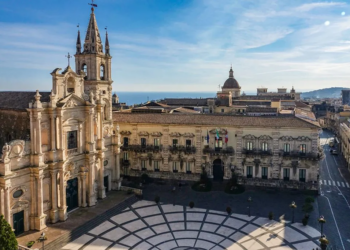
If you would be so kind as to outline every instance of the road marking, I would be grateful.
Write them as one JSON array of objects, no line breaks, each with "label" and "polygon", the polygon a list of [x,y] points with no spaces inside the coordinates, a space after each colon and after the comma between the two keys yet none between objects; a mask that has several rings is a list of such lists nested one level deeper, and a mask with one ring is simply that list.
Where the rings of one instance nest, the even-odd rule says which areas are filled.
[{"label": "road marking", "polygon": [[341,182],[342,186],[345,187],[345,186],[344,182]]},{"label": "road marking", "polygon": [[333,186],[337,185],[336,184],[334,180],[333,182]]},{"label": "road marking", "polygon": [[320,185],[322,185],[322,180],[319,180]]},{"label": "road marking", "polygon": [[329,179],[328,181],[329,185],[331,185],[331,181]]},{"label": "road marking", "polygon": [[338,164],[334,156],[333,157],[333,158],[337,166],[338,166]]},{"label": "road marking", "polygon": [[344,178],[341,172],[340,168],[338,168],[338,170],[342,178]]},{"label": "road marking", "polygon": [[350,188],[349,184],[347,182],[345,183],[348,188]]},{"label": "road marking", "polygon": [[329,204],[332,215],[337,229],[338,233],[343,249],[345,250],[345,247],[340,233],[337,222],[336,221],[332,207],[330,202],[327,196],[322,196],[325,198],[326,198]]},{"label": "road marking", "polygon": [[339,180],[338,182],[337,180],[337,185],[340,186]]}]

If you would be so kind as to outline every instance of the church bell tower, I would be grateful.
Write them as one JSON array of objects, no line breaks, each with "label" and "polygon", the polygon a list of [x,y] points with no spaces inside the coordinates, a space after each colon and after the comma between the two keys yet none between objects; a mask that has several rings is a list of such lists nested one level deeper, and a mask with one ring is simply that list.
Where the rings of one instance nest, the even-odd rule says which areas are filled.
[{"label": "church bell tower", "polygon": [[111,85],[113,81],[112,82],[111,75],[111,60],[109,44],[107,30],[106,32],[105,47],[105,51],[103,51],[103,47],[101,39],[94,12],[94,7],[92,7],[88,26],[83,47],[81,45],[80,35],[80,31],[78,31],[78,34],[76,46],[75,62],[76,66],[76,73],[79,74],[84,71],[85,77],[85,86],[89,92],[89,89],[96,87],[99,85]]}]

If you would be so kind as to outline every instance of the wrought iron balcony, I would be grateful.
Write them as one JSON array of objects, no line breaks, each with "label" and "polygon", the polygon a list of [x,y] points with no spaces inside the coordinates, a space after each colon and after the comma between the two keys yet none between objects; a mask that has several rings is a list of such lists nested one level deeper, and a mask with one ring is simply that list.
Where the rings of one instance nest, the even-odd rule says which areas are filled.
[{"label": "wrought iron balcony", "polygon": [[233,147],[219,148],[215,148],[205,147],[203,150],[203,154],[218,155],[222,154],[227,155],[232,155],[234,154],[234,150]]},{"label": "wrought iron balcony", "polygon": [[181,152],[184,152],[186,154],[195,154],[196,152],[196,147],[192,146],[169,146],[169,151],[174,154]]},{"label": "wrought iron balcony", "polygon": [[124,145],[120,148],[124,151],[144,152],[157,152],[162,150],[162,145],[157,146],[153,145]]},{"label": "wrought iron balcony", "polygon": [[282,149],[280,152],[280,156],[294,158],[315,159],[313,160],[321,159],[323,155],[323,152],[316,153],[312,152],[307,152],[309,153],[297,151],[284,152]]},{"label": "wrought iron balcony", "polygon": [[257,155],[266,156],[270,156],[272,155],[272,151],[268,149],[269,150],[254,149],[256,148],[252,149],[243,148],[242,153],[242,154],[249,155]]},{"label": "wrought iron balcony", "polygon": [[121,161],[121,165],[124,166],[130,166],[130,162],[131,161],[122,159]]}]

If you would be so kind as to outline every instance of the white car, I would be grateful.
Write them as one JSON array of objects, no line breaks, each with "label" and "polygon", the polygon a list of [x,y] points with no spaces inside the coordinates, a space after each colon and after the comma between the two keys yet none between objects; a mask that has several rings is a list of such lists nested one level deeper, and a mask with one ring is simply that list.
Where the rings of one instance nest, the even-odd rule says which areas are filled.
[{"label": "white car", "polygon": [[338,151],[336,150],[331,150],[331,152],[330,150],[331,154],[336,155],[338,155]]}]

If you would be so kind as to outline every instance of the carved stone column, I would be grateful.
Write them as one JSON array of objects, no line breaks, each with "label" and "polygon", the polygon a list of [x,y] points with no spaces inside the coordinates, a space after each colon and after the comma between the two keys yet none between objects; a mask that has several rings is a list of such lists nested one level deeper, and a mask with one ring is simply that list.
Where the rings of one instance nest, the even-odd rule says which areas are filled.
[{"label": "carved stone column", "polygon": [[237,131],[237,133],[236,131],[237,137],[236,142],[237,140],[236,147],[236,154],[235,152],[236,158],[236,164],[235,173],[239,175],[239,176],[243,175],[243,167],[244,167],[242,163],[243,159],[242,155],[243,141],[242,137],[243,133],[243,131]]},{"label": "carved stone column", "polygon": [[6,221],[12,225],[11,216],[10,209],[11,211],[10,201],[11,197],[10,196],[10,186],[5,186],[4,191],[4,216]]},{"label": "carved stone column", "polygon": [[37,188],[36,192],[37,196],[37,201],[36,199],[37,204],[37,208],[36,215],[34,219],[34,225],[36,230],[42,230],[47,227],[46,226],[45,220],[46,222],[46,215],[42,212],[44,212],[43,209],[43,180],[44,176],[42,171],[39,171],[39,172],[35,177],[36,184]]},{"label": "carved stone column", "polygon": [[88,164],[89,164],[88,181],[88,206],[94,206],[96,203],[95,186],[95,156],[92,156],[90,160]]},{"label": "carved stone column", "polygon": [[59,220],[61,221],[65,221],[67,218],[67,213],[66,196],[66,186],[67,184],[65,178],[65,174],[64,170],[60,170],[60,201],[59,216]]},{"label": "carved stone column", "polygon": [[84,171],[82,174],[81,172],[81,176],[82,192],[82,200],[81,207],[85,207],[87,206],[86,201],[86,174]]},{"label": "carved stone column", "polygon": [[104,158],[102,157],[100,158],[99,158],[97,162],[99,169],[99,182],[98,186],[99,186],[98,194],[98,198],[102,199],[106,197],[104,182],[104,165],[102,159]]},{"label": "carved stone column", "polygon": [[196,174],[197,173],[202,173],[202,164],[201,166],[202,160],[203,149],[202,146],[202,131],[201,127],[196,127],[195,131],[194,146],[196,147],[196,151],[195,158],[196,159],[194,169]]},{"label": "carved stone column", "polygon": [[0,187],[0,215],[4,215],[4,191],[2,187]]},{"label": "carved stone column", "polygon": [[52,207],[50,211],[50,219],[51,223],[56,223],[58,220],[58,204],[57,185],[57,175],[58,171],[56,170],[52,170],[50,171],[51,177],[51,201]]},{"label": "carved stone column", "polygon": [[273,149],[272,164],[272,172],[271,177],[274,179],[280,179],[280,170],[279,151],[279,142],[280,132],[272,132],[273,144],[272,151]]},{"label": "carved stone column", "polygon": [[55,124],[56,118],[53,113],[50,113],[50,123],[51,121],[50,125],[51,139],[51,151],[55,151],[56,149],[56,128]]}]

